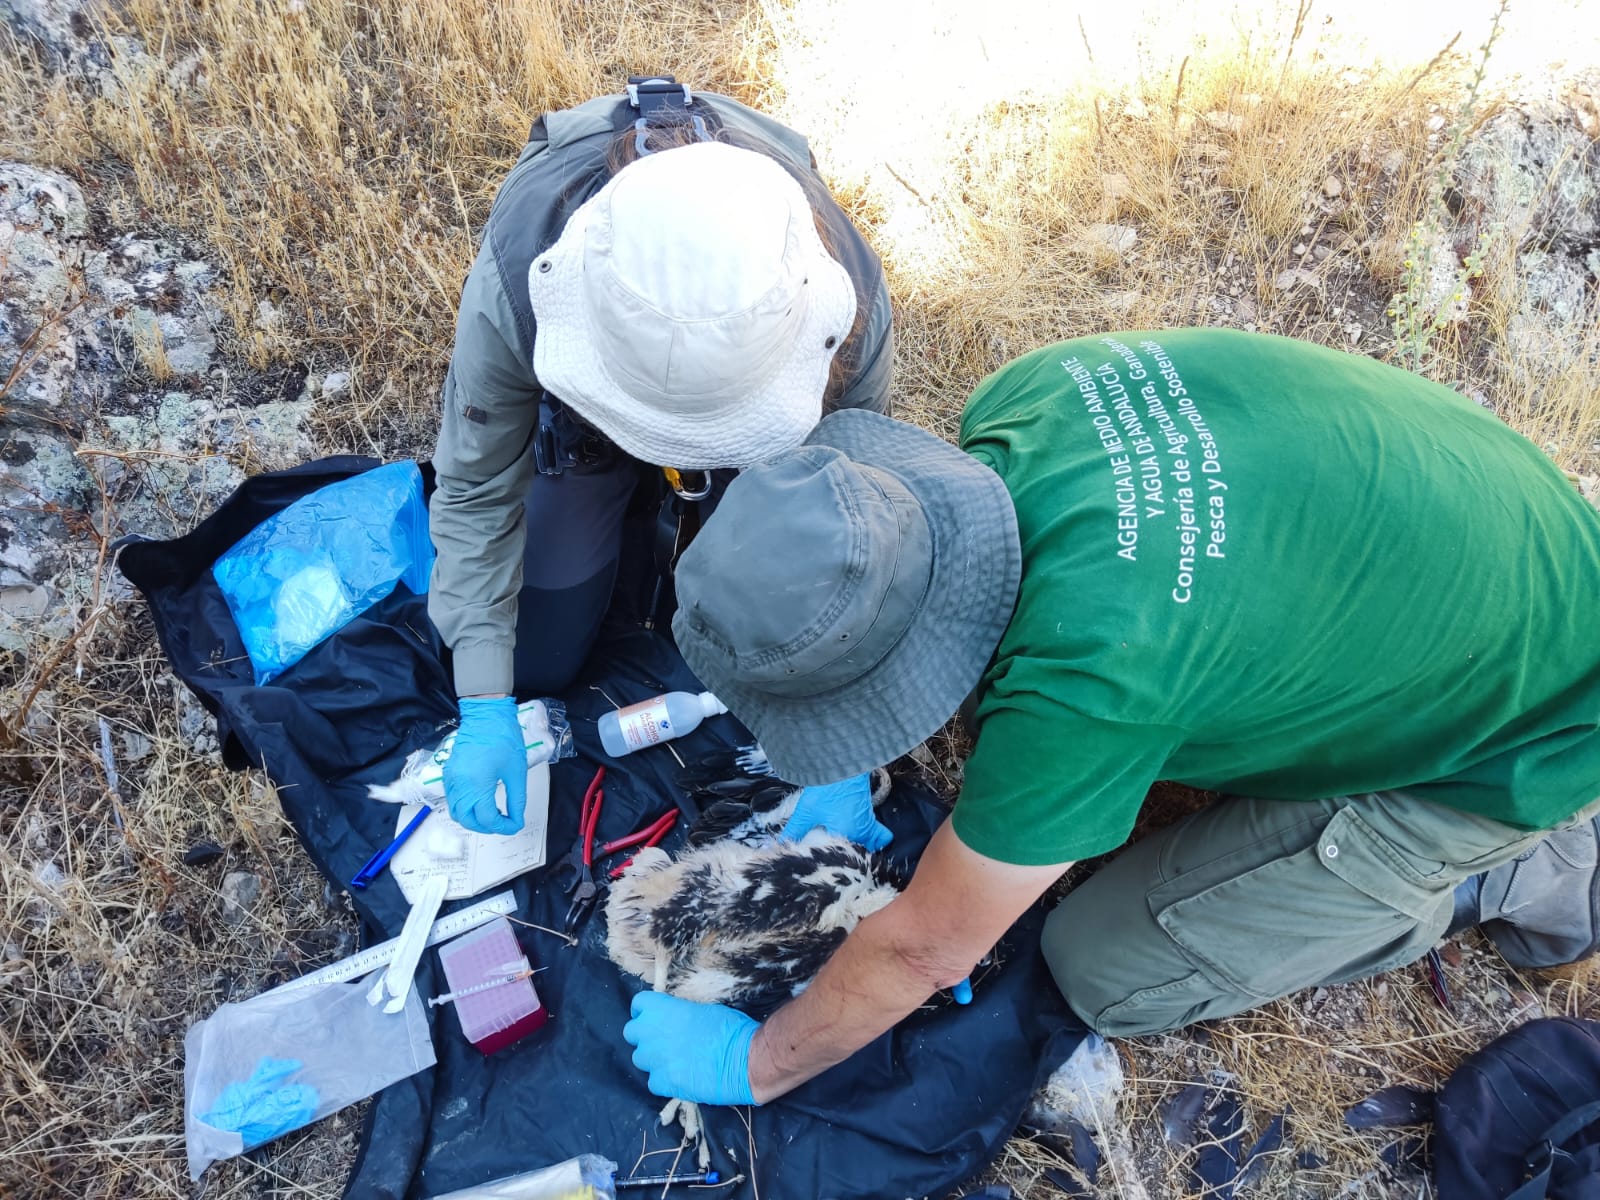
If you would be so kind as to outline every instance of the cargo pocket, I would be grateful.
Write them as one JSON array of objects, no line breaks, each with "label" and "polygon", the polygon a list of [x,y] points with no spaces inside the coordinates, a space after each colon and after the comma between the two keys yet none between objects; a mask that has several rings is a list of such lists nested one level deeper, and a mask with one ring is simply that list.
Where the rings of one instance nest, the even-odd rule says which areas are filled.
[{"label": "cargo pocket", "polygon": [[1104,1008],[1088,1022],[1095,1031],[1106,1037],[1138,1037],[1175,1030],[1199,1020],[1235,1014],[1250,1004],[1230,1003],[1235,993],[1222,991],[1201,971],[1194,971],[1172,982],[1139,990],[1128,997]]},{"label": "cargo pocket", "polygon": [[1378,834],[1349,806],[1335,813],[1315,843],[1187,896],[1182,875],[1150,893],[1151,908],[1163,929],[1215,983],[1257,1004],[1309,986],[1375,973],[1422,955],[1443,922],[1453,888],[1451,879],[1419,871]]}]

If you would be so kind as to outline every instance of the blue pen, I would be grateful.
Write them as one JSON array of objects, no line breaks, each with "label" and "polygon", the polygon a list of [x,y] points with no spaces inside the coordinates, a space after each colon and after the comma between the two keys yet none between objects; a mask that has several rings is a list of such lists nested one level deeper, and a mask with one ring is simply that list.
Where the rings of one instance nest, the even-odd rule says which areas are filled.
[{"label": "blue pen", "polygon": [[421,809],[387,846],[374,855],[350,881],[350,888],[363,891],[385,868],[402,845],[431,813],[432,809],[427,805],[423,805]]}]

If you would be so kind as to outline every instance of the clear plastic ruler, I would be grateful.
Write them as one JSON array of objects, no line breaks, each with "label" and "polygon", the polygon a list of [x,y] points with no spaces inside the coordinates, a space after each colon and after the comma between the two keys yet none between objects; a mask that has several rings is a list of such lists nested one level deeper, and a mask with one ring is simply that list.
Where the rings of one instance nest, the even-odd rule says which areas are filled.
[{"label": "clear plastic ruler", "polygon": [[[399,947],[400,939],[397,937],[367,948],[348,957],[281,985],[275,990],[281,992],[313,985],[348,981],[361,978],[389,964]],[[424,946],[431,947],[482,925],[498,916],[508,915],[516,910],[515,896],[511,890],[506,890],[467,907],[438,918],[430,929]]]}]

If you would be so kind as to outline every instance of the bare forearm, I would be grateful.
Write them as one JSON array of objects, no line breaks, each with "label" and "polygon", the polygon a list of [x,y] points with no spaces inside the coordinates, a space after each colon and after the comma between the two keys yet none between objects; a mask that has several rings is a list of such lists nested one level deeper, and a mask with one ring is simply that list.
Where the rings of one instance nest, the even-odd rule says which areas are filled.
[{"label": "bare forearm", "polygon": [[1010,926],[1070,864],[1021,867],[986,858],[964,847],[948,822],[934,834],[905,893],[857,926],[803,995],[777,1011],[756,1034],[750,1048],[748,1075],[754,1099],[762,1103],[790,1090],[851,1055],[911,1013],[937,989],[957,984]]},{"label": "bare forearm", "polygon": [[773,1014],[757,1034],[751,1047],[749,1071],[753,1094],[759,1103],[783,1094],[853,1054],[915,1010],[944,982],[954,982],[962,973],[958,969],[949,981],[941,980],[948,971],[905,951],[908,944],[890,907],[858,925],[803,994]]}]

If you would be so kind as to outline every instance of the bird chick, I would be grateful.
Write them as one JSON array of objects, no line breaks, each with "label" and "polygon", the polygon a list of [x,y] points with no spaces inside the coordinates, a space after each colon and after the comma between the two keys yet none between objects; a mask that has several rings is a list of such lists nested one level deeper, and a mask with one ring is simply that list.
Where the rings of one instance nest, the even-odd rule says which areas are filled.
[{"label": "bird chick", "polygon": [[771,841],[763,846],[727,839],[687,849],[676,861],[658,847],[642,851],[612,888],[607,904],[609,956],[621,969],[643,978],[654,979],[659,962],[667,963],[663,992],[693,1001],[728,1004],[746,1010],[766,1010],[801,992],[859,921],[887,905],[900,891],[886,864],[844,838],[816,829],[799,842]]}]

